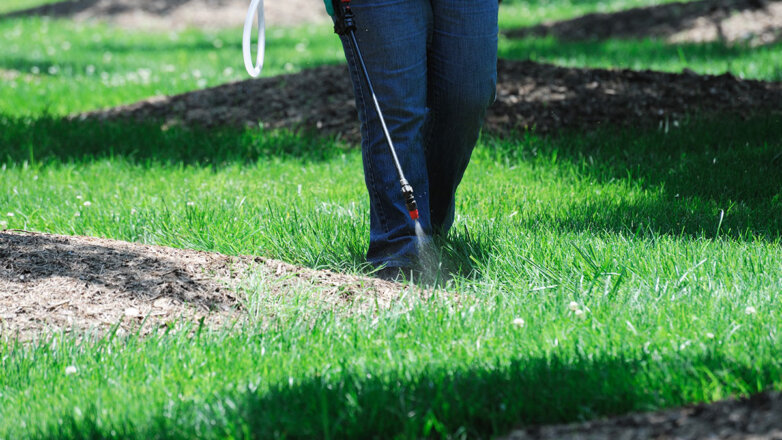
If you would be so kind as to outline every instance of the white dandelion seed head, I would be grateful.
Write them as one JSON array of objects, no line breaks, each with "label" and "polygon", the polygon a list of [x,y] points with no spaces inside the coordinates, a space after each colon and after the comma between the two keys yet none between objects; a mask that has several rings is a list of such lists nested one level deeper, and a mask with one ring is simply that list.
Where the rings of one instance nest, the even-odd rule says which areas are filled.
[{"label": "white dandelion seed head", "polygon": [[525,321],[523,318],[519,317],[518,317],[513,320],[513,325],[517,327],[524,327],[525,325]]},{"label": "white dandelion seed head", "polygon": [[576,312],[579,308],[579,304],[577,302],[573,301],[571,301],[568,306],[568,310]]}]

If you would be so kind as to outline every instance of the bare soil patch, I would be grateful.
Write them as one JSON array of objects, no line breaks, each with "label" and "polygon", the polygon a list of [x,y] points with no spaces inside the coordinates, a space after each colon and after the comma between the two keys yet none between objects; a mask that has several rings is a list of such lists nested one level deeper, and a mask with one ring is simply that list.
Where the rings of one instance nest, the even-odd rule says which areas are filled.
[{"label": "bare soil patch", "polygon": [[503,438],[507,440],[601,440],[605,439],[640,440],[698,440],[702,439],[743,440],[782,440],[782,392],[764,392],[745,399],[734,399],[708,404],[701,404],[678,409],[655,412],[635,414],[584,423],[535,427],[515,431]]},{"label": "bare soil patch", "polygon": [[[501,60],[498,65],[497,101],[489,109],[486,120],[486,131],[502,135],[534,127],[540,133],[554,133],[564,129],[593,129],[601,125],[656,126],[675,122],[687,113],[747,115],[762,111],[782,112],[782,83],[744,80],[728,74],[718,76],[700,75],[690,72],[676,74],[646,71],[567,68],[527,61]],[[358,121],[350,81],[345,66],[323,66],[294,74],[237,82],[174,96],[153,98],[133,104],[74,116],[78,119],[158,121],[163,125],[232,126],[255,126],[260,122],[267,128],[300,129],[328,136],[339,136],[351,141],[360,140]]]},{"label": "bare soil patch", "polygon": [[782,1],[760,0],[703,0],[692,2],[667,4],[649,7],[637,8],[611,13],[593,13],[569,20],[545,23],[537,26],[505,32],[508,37],[516,38],[551,35],[560,39],[572,41],[618,38],[657,38],[676,43],[686,43],[723,42],[729,44],[743,43],[753,45],[762,45],[772,43],[782,38]]},{"label": "bare soil patch", "polygon": [[134,329],[145,320],[144,333],[176,323],[203,321],[205,325],[214,328],[244,323],[247,318],[244,308],[245,300],[237,290],[238,285],[250,274],[265,276],[276,281],[265,285],[270,290],[261,294],[273,296],[289,294],[292,289],[307,287],[323,302],[334,305],[355,304],[357,309],[376,306],[387,307],[405,289],[401,285],[376,279],[302,268],[279,261],[257,257],[234,257],[218,254],[89,237],[55,235],[20,231],[0,231],[0,335],[19,334],[23,340],[52,331],[106,330],[121,321],[122,329]]},{"label": "bare soil patch", "polygon": [[[251,0],[70,0],[5,14],[0,17],[39,16],[47,16],[59,18],[69,18],[79,21],[88,21],[92,20],[105,21],[117,26],[130,29],[176,30],[191,27],[206,29],[232,28],[242,26]],[[268,26],[293,26],[311,23],[322,23],[330,21],[321,0],[286,0],[284,1],[265,1],[265,18]]]}]

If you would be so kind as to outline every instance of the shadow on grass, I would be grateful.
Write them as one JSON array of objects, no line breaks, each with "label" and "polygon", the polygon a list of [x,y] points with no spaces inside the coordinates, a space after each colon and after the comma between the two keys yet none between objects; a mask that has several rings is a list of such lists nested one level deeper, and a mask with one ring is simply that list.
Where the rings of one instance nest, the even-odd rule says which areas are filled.
[{"label": "shadow on grass", "polygon": [[628,128],[622,129],[603,128],[590,133],[572,132],[556,137],[538,137],[530,134],[520,143],[495,142],[494,154],[506,161],[546,161],[567,164],[582,176],[601,184],[622,182],[647,193],[633,198],[593,195],[567,209],[568,215],[555,219],[532,219],[525,226],[533,229],[546,222],[567,230],[617,231],[631,236],[640,234],[644,236],[664,234],[711,238],[725,236],[737,239],[761,238],[773,241],[782,237],[782,115],[758,115],[747,118],[726,115],[720,118],[697,119],[655,130],[640,131]]},{"label": "shadow on grass", "polygon": [[[723,22],[732,16],[747,12],[764,11],[768,4],[767,0],[699,0],[701,1],[676,2],[646,7],[641,7],[609,13],[592,13],[575,18],[526,28],[510,30],[504,33],[510,38],[517,38],[551,36],[568,41],[599,40],[614,38],[632,38],[637,39],[670,37],[680,32],[698,28],[713,30],[716,34],[718,41],[726,41],[726,37]],[[770,35],[765,44],[778,41],[782,34],[774,29],[761,29]]]},{"label": "shadow on grass", "polygon": [[0,161],[15,163],[25,161],[29,163],[58,161],[77,162],[106,158],[120,158],[139,164],[161,163],[220,166],[235,163],[250,163],[269,158],[291,158],[309,161],[320,161],[332,158],[345,151],[335,141],[288,130],[278,130],[266,131],[259,128],[243,129],[226,127],[216,128],[161,127],[156,121],[134,122],[112,122],[72,120],[45,116],[34,119],[24,118],[5,118],[0,115]]},{"label": "shadow on grass", "polygon": [[[145,425],[132,425],[125,420],[117,421],[126,430],[120,435],[134,438],[192,438],[195,432],[199,437],[216,438],[484,438],[505,434],[514,427],[569,422],[685,404],[709,399],[716,395],[755,393],[771,386],[780,372],[779,364],[754,364],[747,360],[737,361],[721,354],[687,355],[676,353],[653,359],[651,355],[593,357],[575,353],[546,355],[503,363],[498,361],[466,366],[432,365],[415,372],[408,371],[388,372],[347,371],[327,377],[313,377],[272,385],[271,389],[262,391],[249,387],[205,401],[178,402],[174,409],[156,411]],[[75,417],[71,408],[49,432],[65,438],[103,438],[112,429],[119,429],[116,424],[96,421],[101,409],[96,406]],[[178,417],[167,416],[173,410]]]}]

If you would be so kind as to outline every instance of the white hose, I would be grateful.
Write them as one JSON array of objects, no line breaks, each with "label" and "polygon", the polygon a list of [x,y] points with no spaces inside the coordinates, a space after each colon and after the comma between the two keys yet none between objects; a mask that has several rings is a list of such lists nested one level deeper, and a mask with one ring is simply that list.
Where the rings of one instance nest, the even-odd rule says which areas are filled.
[{"label": "white hose", "polygon": [[[265,50],[265,25],[263,0],[252,0],[245,20],[243,35],[243,55],[245,67],[248,73],[251,77],[256,78],[260,75],[263,67]],[[253,22],[254,16],[257,11],[258,24],[257,64],[253,64],[251,49],[252,40]]]}]

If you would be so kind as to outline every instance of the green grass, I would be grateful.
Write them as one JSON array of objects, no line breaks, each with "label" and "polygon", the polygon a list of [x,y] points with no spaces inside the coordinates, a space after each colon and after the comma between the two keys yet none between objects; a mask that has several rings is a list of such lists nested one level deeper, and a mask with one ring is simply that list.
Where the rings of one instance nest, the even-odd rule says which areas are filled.
[{"label": "green grass", "polygon": [[728,72],[743,78],[773,81],[782,81],[782,42],[754,48],[739,45],[729,46],[719,43],[691,44],[671,44],[658,40],[618,40],[575,42],[563,42],[552,37],[542,38],[525,38],[517,39],[502,37],[499,46],[499,56],[508,59],[528,59],[570,67],[649,69],[672,72],[681,72],[685,67],[701,74],[720,74]]},{"label": "green grass", "polygon": [[508,29],[532,26],[544,22],[566,20],[590,13],[607,13],[620,11],[633,8],[653,6],[677,2],[688,2],[694,0],[505,0],[501,3],[500,12],[500,28]]},{"label": "green grass", "polygon": [[[336,307],[319,301],[317,285],[269,296],[274,280],[252,274],[239,289],[252,323],[244,329],[181,331],[145,338],[115,335],[102,339],[61,336],[24,345],[0,341],[0,438],[290,438],[487,437],[523,424],[564,422],[782,389],[780,321],[782,282],[782,116],[693,118],[666,132],[604,128],[592,133],[565,132],[553,139],[523,132],[505,139],[483,138],[457,195],[459,218],[449,238],[436,241],[441,258],[455,276],[447,287],[459,300],[440,291],[432,301],[420,301],[408,286],[392,309],[354,313],[350,304]],[[283,131],[161,128],[154,125],[63,120],[64,114],[210,86],[243,78],[238,31],[144,34],[64,21],[27,18],[0,21],[0,209],[0,227],[97,236],[227,253],[269,256],[310,267],[364,274],[368,211],[359,151],[338,142]],[[648,68],[734,74],[778,81],[780,45],[754,49],[713,45],[669,45],[653,41],[562,43],[551,40],[500,40],[501,56],[579,66]],[[341,61],[339,42],[327,26],[270,31],[266,75]],[[658,2],[506,2],[501,19],[504,28]],[[584,314],[581,320],[569,306],[572,301]]]},{"label": "green grass", "polygon": [[[61,20],[27,18],[0,21],[0,34],[4,42],[0,52],[0,74],[5,86],[0,90],[0,115],[36,115],[44,112],[59,115],[128,103],[156,95],[168,95],[215,86],[226,82],[249,78],[243,67],[240,30],[217,31],[212,33],[193,30],[165,33],[127,31],[94,24],[79,24]],[[340,41],[327,24],[291,29],[269,29],[264,74],[270,76],[323,64],[344,62]]]},{"label": "green grass", "polygon": [[47,4],[57,3],[65,0],[4,0],[2,4],[0,4],[0,14],[4,14],[7,13],[31,8]]},{"label": "green grass", "polygon": [[[483,139],[460,189],[457,224],[451,237],[440,244],[444,259],[457,275],[448,290],[461,293],[459,304],[441,294],[435,301],[418,302],[408,293],[393,310],[350,316],[346,310],[317,303],[316,286],[273,298],[265,297],[273,280],[249,279],[243,289],[260,327],[204,334],[194,339],[183,333],[141,340],[121,338],[91,342],[62,341],[2,347],[0,439],[30,436],[45,438],[122,437],[134,438],[243,437],[485,436],[502,433],[520,423],[562,422],[782,388],[780,324],[782,177],[777,165],[782,126],[780,116],[759,116],[746,121],[733,118],[687,121],[674,131],[573,133],[554,139],[529,135],[506,141]],[[97,125],[82,122],[2,120],[0,211],[8,227],[101,236],[237,254],[265,255],[313,267],[362,272],[368,218],[358,153],[331,142],[309,139],[283,132],[159,130],[151,126]],[[587,313],[582,321],[567,306],[572,300]],[[78,367],[77,375],[64,374],[69,364]]]}]

